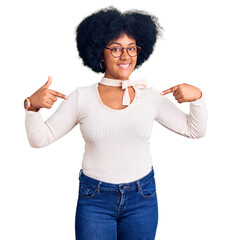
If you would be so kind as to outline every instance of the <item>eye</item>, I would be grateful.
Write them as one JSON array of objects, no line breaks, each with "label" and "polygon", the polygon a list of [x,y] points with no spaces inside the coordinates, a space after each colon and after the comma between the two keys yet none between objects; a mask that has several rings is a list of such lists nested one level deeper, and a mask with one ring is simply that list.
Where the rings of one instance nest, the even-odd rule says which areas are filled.
[{"label": "eye", "polygon": [[131,47],[130,46],[129,51],[135,51],[135,47]]},{"label": "eye", "polygon": [[116,47],[113,47],[112,50],[113,52],[117,52],[120,51],[120,48]]}]

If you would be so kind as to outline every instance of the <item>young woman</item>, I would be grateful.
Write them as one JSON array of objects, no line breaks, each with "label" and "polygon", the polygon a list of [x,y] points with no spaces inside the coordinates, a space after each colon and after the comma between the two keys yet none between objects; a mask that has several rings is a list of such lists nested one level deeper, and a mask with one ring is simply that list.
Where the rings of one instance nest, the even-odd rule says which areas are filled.
[{"label": "young woman", "polygon": [[[103,78],[96,83],[83,87],[79,87],[67,97],[59,92],[49,89],[52,81],[50,76],[45,84],[37,91],[25,100],[26,116],[26,128],[29,141],[32,147],[45,147],[63,136],[78,124],[85,142],[85,150],[79,177],[79,192],[75,223],[76,239],[81,240],[142,240],[150,240],[155,238],[158,219],[158,211],[157,194],[149,143],[154,119],[170,130],[189,138],[199,138],[205,136],[207,120],[207,109],[201,90],[194,86],[185,83],[169,88],[161,93],[152,87],[147,87],[147,80],[132,81],[130,77],[131,73],[145,62],[153,51],[157,38],[162,33],[156,17],[143,11],[130,11],[123,13],[114,8],[109,8],[100,10],[87,17],[77,26],[76,33],[77,48],[85,66],[98,73],[104,73]],[[58,96],[64,99],[55,113],[44,122],[41,116],[40,108],[51,108]],[[164,95],[172,92],[178,103],[190,102],[190,113],[186,114],[178,108]]]}]

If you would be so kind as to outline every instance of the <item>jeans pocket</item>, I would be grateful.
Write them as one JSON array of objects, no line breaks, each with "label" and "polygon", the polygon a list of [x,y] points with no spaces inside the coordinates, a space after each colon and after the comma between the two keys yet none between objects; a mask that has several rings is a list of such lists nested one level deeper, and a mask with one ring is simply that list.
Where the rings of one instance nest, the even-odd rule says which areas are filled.
[{"label": "jeans pocket", "polygon": [[139,192],[142,197],[146,199],[154,198],[156,194],[156,187],[154,178],[153,178],[147,183],[146,183],[142,186],[141,187],[141,191]]},{"label": "jeans pocket", "polygon": [[92,198],[96,195],[97,191],[97,188],[92,186],[92,185],[86,182],[80,181],[79,186],[79,197],[81,198],[88,199]]}]

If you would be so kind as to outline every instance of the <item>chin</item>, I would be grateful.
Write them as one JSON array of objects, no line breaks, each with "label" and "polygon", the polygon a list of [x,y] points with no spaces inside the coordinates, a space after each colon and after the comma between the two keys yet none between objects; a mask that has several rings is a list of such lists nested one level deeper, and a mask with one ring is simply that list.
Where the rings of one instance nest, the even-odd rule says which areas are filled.
[{"label": "chin", "polygon": [[124,80],[128,80],[130,76],[131,75],[122,75],[124,76],[121,75],[117,77],[119,78],[118,79]]},{"label": "chin", "polygon": [[121,73],[117,75],[118,77],[124,80],[130,79],[129,78],[132,72],[128,72],[130,73]]},{"label": "chin", "polygon": [[107,76],[110,78],[113,78],[123,80],[128,80],[132,72],[132,71],[121,70],[117,71],[119,70],[115,71],[114,70],[114,74],[111,70],[111,72],[107,72],[106,75]]}]

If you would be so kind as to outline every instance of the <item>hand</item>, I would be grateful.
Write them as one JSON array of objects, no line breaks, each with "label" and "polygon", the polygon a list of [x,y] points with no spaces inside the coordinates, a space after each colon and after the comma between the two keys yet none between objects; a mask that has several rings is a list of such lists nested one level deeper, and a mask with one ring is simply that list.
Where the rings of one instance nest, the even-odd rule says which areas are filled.
[{"label": "hand", "polygon": [[185,84],[180,84],[170,88],[162,92],[161,91],[161,95],[164,95],[169,93],[174,92],[173,95],[178,102],[178,103],[189,102],[197,100],[201,98],[202,94],[201,90],[198,88],[194,86],[184,83]]},{"label": "hand", "polygon": [[46,108],[50,109],[54,103],[55,102],[57,101],[57,97],[64,98],[62,99],[67,99],[67,96],[56,91],[49,89],[50,86],[52,82],[52,79],[49,75],[48,77],[48,81],[39,89],[32,95],[29,97],[31,104],[32,107],[41,108]]}]

